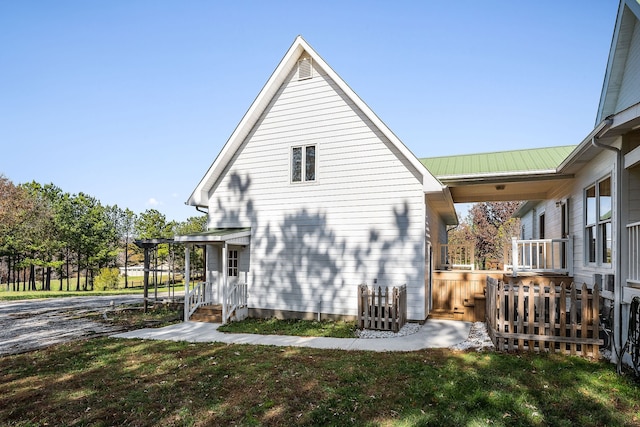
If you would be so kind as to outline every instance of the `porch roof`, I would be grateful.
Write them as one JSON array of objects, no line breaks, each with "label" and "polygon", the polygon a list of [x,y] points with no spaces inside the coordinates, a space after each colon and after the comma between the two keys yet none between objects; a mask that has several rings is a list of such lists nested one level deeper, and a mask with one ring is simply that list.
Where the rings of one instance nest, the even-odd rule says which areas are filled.
[{"label": "porch roof", "polygon": [[175,236],[174,241],[181,243],[201,243],[224,242],[237,239],[250,237],[251,233],[251,227],[245,227],[243,228],[215,228],[202,232],[188,234]]},{"label": "porch roof", "polygon": [[422,163],[444,184],[450,189],[454,203],[467,203],[485,201],[502,201],[544,199],[550,189],[557,185],[557,180],[572,178],[571,174],[557,174],[557,168],[577,146],[571,145],[563,146],[452,156],[428,158],[421,159]]},{"label": "porch roof", "polygon": [[509,175],[516,175],[523,172],[532,173],[554,173],[559,164],[575,149],[575,145],[527,149],[485,153],[427,158],[420,159],[423,164],[441,181],[475,178],[477,179],[484,176]]}]

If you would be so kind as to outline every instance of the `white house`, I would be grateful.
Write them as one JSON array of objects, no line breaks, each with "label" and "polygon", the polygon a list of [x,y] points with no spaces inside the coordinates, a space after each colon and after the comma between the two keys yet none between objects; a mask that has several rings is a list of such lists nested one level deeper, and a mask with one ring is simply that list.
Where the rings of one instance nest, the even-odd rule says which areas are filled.
[{"label": "white house", "polygon": [[207,210],[209,232],[177,237],[178,241],[207,246],[207,282],[194,298],[210,301],[248,292],[247,307],[255,316],[355,316],[357,284],[408,285],[408,319],[422,321],[429,316],[434,249],[446,242],[446,226],[458,223],[453,203],[510,200],[527,200],[519,212],[523,224],[521,240],[551,239],[558,248],[550,257],[524,260],[531,268],[549,258],[553,268],[591,286],[601,281],[604,295],[614,309],[614,342],[618,351],[626,338],[630,300],[640,292],[640,2],[636,0],[621,0],[594,129],[578,145],[444,158],[418,160],[310,46],[298,36],[186,203]]},{"label": "white house", "polygon": [[407,319],[422,321],[429,315],[431,259],[433,244],[446,241],[446,225],[458,223],[453,203],[447,188],[441,184],[302,37],[298,36],[186,203],[208,210],[208,233],[176,237],[180,241],[207,246],[207,288],[200,292],[215,299],[237,291],[234,284],[246,285],[248,310],[253,316],[314,317],[319,313],[326,317],[355,316],[357,309],[357,286],[362,283],[393,286],[407,284]]}]

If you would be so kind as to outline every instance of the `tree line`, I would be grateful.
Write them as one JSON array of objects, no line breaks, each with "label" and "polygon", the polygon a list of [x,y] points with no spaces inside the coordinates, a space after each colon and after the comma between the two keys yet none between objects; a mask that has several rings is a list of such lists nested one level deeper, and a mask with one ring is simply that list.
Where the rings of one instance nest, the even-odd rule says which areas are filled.
[{"label": "tree line", "polygon": [[[51,290],[53,281],[58,281],[58,290],[70,290],[75,286],[76,291],[92,289],[94,276],[103,268],[114,267],[126,267],[141,260],[140,249],[133,244],[135,239],[170,238],[176,235],[202,231],[206,230],[206,216],[192,217],[183,222],[167,221],[166,216],[154,208],[138,214],[127,208],[102,204],[99,200],[85,193],[70,194],[51,183],[44,185],[34,182],[16,185],[0,173],[0,284],[6,284],[6,290],[36,290],[36,282],[41,281],[41,290]],[[160,245],[154,255],[163,262],[169,255],[169,245]],[[125,275],[125,288],[129,284]]]}]

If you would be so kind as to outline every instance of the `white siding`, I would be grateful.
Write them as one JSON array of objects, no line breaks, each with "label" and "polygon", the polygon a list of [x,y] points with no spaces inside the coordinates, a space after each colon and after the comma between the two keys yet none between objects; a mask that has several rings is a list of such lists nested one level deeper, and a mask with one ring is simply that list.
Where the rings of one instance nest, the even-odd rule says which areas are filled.
[{"label": "white siding", "polygon": [[[583,167],[574,180],[571,194],[570,209],[571,214],[570,221],[570,232],[574,237],[574,258],[575,282],[582,283],[593,284],[593,274],[614,274],[613,267],[615,259],[611,265],[598,265],[590,264],[585,261],[584,240],[584,189],[593,184],[598,180],[610,175],[612,180],[612,189],[617,188],[615,173],[615,168],[616,156],[614,152],[604,151],[588,164]],[[613,233],[612,239],[615,242],[618,237],[616,234],[616,225],[612,223]],[[617,256],[614,251],[613,258]],[[614,199],[618,196],[614,193]],[[613,217],[615,222],[615,213]]]},{"label": "white siding", "polygon": [[625,64],[624,72],[616,106],[615,112],[619,112],[639,102],[640,102],[640,22],[636,19],[630,47]]},{"label": "white siding", "polygon": [[[419,320],[425,319],[425,205],[422,184],[416,177],[416,171],[406,167],[395,149],[324,73],[314,63],[314,78],[300,81],[294,80],[292,72],[246,139],[231,165],[213,189],[209,201],[210,225],[216,227],[252,227],[250,251],[249,306],[255,308],[356,315],[356,286],[361,283],[388,285],[408,284],[408,318]],[[290,184],[290,152],[293,145],[316,144],[316,182]]]},{"label": "white siding", "polygon": [[564,202],[569,204],[569,230],[570,236],[575,236],[572,226],[576,220],[572,214],[573,204],[571,198],[571,193],[573,190],[573,182],[570,180],[562,180],[557,183],[549,195],[549,200],[547,200],[538,208],[538,212],[545,211],[545,238],[550,239],[557,239],[562,238],[562,209],[560,205],[556,206],[556,202]]},{"label": "white siding", "polygon": [[[597,265],[585,263],[584,238],[585,233],[584,202],[584,189],[607,176],[611,176],[614,192],[616,187],[615,180],[615,154],[608,151],[604,151],[592,161],[584,166],[573,180],[563,180],[549,195],[548,199],[539,203],[521,218],[521,223],[525,228],[525,239],[538,238],[538,216],[541,212],[545,212],[545,238],[561,238],[561,208],[556,206],[556,201],[567,201],[569,205],[569,234],[573,239],[574,253],[573,257],[575,282],[593,284],[593,274],[612,274],[615,261],[610,265]],[[614,223],[613,228],[613,242],[617,238]]]},{"label": "white siding", "polygon": [[519,237],[526,239],[533,239],[533,216],[535,211],[535,207],[533,210],[529,210],[526,214],[522,216],[521,221],[521,229],[524,229],[524,232],[521,231]]}]

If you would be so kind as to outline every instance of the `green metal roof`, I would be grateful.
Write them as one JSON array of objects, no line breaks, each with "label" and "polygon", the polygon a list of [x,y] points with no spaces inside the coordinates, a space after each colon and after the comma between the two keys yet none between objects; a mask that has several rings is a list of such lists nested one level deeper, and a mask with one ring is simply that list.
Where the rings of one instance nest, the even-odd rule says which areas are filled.
[{"label": "green metal roof", "polygon": [[555,170],[560,164],[576,147],[575,145],[507,151],[442,157],[425,158],[419,159],[431,173],[438,178],[461,176],[503,174],[522,172],[538,172]]}]

